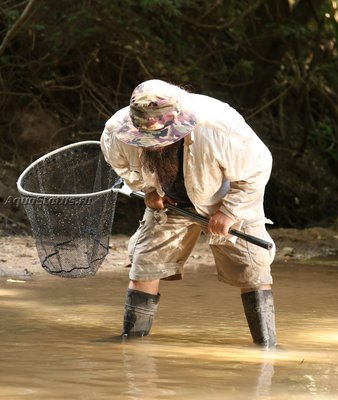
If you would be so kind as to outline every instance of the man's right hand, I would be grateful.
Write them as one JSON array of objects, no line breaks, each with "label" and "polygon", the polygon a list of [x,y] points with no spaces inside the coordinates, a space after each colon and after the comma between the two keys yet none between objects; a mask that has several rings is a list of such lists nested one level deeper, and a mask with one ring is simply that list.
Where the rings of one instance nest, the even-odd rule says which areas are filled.
[{"label": "man's right hand", "polygon": [[177,203],[171,198],[167,196],[161,197],[156,191],[152,191],[154,192],[147,193],[144,200],[147,207],[157,210],[161,210],[165,208],[165,203],[168,203],[172,205],[177,205]]}]

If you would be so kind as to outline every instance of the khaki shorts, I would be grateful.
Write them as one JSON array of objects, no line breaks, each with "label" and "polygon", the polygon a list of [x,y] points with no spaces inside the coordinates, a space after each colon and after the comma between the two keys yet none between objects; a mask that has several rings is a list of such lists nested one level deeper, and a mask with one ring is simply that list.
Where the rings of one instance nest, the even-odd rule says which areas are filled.
[{"label": "khaki shorts", "polygon": [[[157,211],[147,208],[138,229],[129,241],[128,249],[129,257],[131,262],[130,279],[143,281],[161,279],[170,279],[170,277],[181,277],[183,273],[183,267],[203,231],[207,234],[206,226],[187,217],[167,212]],[[234,244],[227,240],[222,241],[222,244],[210,244],[214,258],[219,280],[231,285],[245,288],[257,287],[264,284],[272,284],[270,266],[275,256],[275,246],[269,251],[238,238]],[[242,226],[242,232],[273,242],[265,227],[264,221]]]}]

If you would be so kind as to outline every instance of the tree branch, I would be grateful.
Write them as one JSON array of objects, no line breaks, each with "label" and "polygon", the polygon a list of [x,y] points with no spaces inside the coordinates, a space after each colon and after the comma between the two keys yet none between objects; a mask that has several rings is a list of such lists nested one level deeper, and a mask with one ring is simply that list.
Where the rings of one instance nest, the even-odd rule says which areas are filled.
[{"label": "tree branch", "polygon": [[285,95],[293,86],[291,85],[289,85],[280,93],[275,97],[264,104],[247,116],[244,118],[247,120],[251,119],[251,118],[260,113],[267,108],[272,104]]},{"label": "tree branch", "polygon": [[[254,12],[263,2],[265,0],[257,0],[255,3],[250,6],[249,6],[242,12],[240,16],[237,17],[225,22],[225,23],[217,25],[218,24],[205,24],[200,22],[195,19],[187,17],[181,14],[178,18],[188,23],[189,24],[199,28],[206,29],[219,30],[228,29],[234,25],[239,23],[240,20],[242,20],[250,14]],[[216,3],[216,7],[217,6],[221,4]]]},{"label": "tree branch", "polygon": [[0,57],[2,56],[5,50],[11,41],[15,36],[22,28],[27,21],[33,14],[36,10],[36,6],[40,3],[41,3],[41,0],[29,0],[23,12],[22,13],[12,26],[7,32],[0,46]]}]

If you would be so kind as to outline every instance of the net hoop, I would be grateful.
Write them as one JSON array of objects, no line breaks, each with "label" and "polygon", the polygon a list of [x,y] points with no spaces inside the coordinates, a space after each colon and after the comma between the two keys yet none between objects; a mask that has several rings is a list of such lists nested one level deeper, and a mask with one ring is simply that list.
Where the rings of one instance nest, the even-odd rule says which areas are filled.
[{"label": "net hoop", "polygon": [[47,153],[30,164],[20,175],[17,181],[17,187],[30,223],[38,254],[42,267],[50,274],[66,278],[79,278],[95,275],[109,251],[109,240],[114,217],[117,195],[112,189],[120,178],[105,160],[98,141],[83,141],[70,144]]},{"label": "net hoop", "polygon": [[77,193],[64,194],[46,193],[38,193],[32,192],[25,190],[22,186],[22,182],[25,177],[29,172],[35,168],[35,166],[44,161],[52,156],[74,147],[78,147],[80,143],[82,145],[95,144],[100,145],[100,141],[83,141],[64,146],[48,153],[39,158],[32,163],[23,171],[19,177],[17,182],[17,186],[18,190],[22,195],[30,197],[37,197],[56,198],[75,197],[73,198],[91,197],[105,193],[111,192],[111,188],[96,192],[84,193],[77,194]]}]

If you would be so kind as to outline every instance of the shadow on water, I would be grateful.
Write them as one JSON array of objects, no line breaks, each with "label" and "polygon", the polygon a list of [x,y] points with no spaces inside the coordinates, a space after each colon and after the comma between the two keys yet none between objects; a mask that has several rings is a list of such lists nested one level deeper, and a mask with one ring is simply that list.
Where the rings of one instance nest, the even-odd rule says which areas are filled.
[{"label": "shadow on water", "polygon": [[305,399],[338,399],[338,318],[336,308],[338,293],[336,289],[338,270],[332,263],[320,267],[316,265],[286,264],[274,265],[275,293],[278,335],[280,348],[274,351],[263,351],[252,345],[242,309],[238,290],[218,282],[214,271],[209,267],[202,271],[187,274],[182,282],[162,282],[160,306],[151,336],[123,342],[118,337],[121,327],[127,275],[120,273],[98,273],[95,277],[71,280],[57,278],[41,273],[24,282],[8,281],[4,278],[0,281],[1,312],[2,320],[0,330],[0,399],[12,400],[31,399],[92,399],[188,399]]}]

